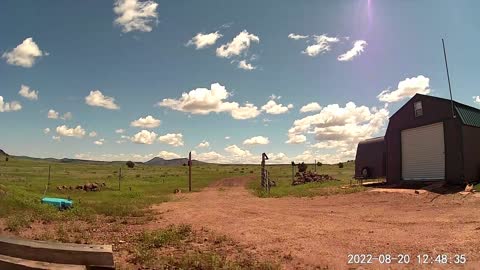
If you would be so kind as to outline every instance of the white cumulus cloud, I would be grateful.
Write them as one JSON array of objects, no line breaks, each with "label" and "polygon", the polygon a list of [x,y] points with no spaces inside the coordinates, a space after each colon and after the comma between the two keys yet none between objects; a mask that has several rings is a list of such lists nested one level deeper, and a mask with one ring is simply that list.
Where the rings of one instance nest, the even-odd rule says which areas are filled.
[{"label": "white cumulus cloud", "polygon": [[231,42],[222,45],[216,49],[216,56],[224,58],[230,58],[233,56],[238,56],[247,50],[248,50],[252,42],[260,42],[259,37],[253,34],[248,33],[247,30],[244,30],[238,34]]},{"label": "white cumulus cloud", "polygon": [[288,36],[288,38],[296,40],[303,39],[305,39],[309,37],[308,35],[302,35],[291,33]]},{"label": "white cumulus cloud", "polygon": [[114,4],[114,12],[119,16],[115,19],[114,23],[122,27],[122,31],[126,33],[132,31],[151,32],[153,28],[152,24],[156,24],[158,15],[157,10],[158,4],[155,2],[150,0],[146,1],[134,0],[116,0]]},{"label": "white cumulus cloud", "polygon": [[260,136],[254,136],[254,137],[244,140],[243,144],[246,145],[265,145],[270,143],[269,139],[268,137]]},{"label": "white cumulus cloud", "polygon": [[22,84],[19,92],[18,93],[22,96],[28,99],[33,100],[38,100],[38,93],[39,92],[32,89],[31,90],[29,86],[25,85]]},{"label": "white cumulus cloud", "polygon": [[277,104],[275,100],[269,100],[265,105],[260,108],[269,114],[282,114],[288,112],[288,110],[293,108],[293,105],[291,104],[287,104],[289,105],[285,106],[282,104]]},{"label": "white cumulus cloud", "polygon": [[192,39],[188,41],[186,45],[188,46],[193,45],[195,45],[196,49],[202,49],[210,46],[215,44],[218,39],[222,37],[222,36],[218,31],[206,34],[202,33],[199,33],[192,38]]},{"label": "white cumulus cloud", "polygon": [[193,159],[205,162],[220,163],[224,163],[225,161],[225,157],[222,155],[214,151],[207,152],[203,153],[197,153],[194,151],[192,151],[192,157]]},{"label": "white cumulus cloud", "polygon": [[206,148],[210,146],[210,143],[209,142],[204,140],[205,141],[203,141],[197,145],[197,148]]},{"label": "white cumulus cloud", "polygon": [[103,145],[105,141],[104,139],[99,139],[99,140],[92,142],[96,145]]},{"label": "white cumulus cloud", "polygon": [[354,42],[354,47],[345,53],[338,56],[338,61],[349,61],[353,59],[355,57],[361,54],[364,50],[367,45],[367,42],[363,40],[358,40]]},{"label": "white cumulus cloud", "polygon": [[155,128],[161,125],[161,120],[156,119],[150,115],[149,115],[145,117],[142,117],[134,121],[132,121],[130,125],[133,127],[150,128]]},{"label": "white cumulus cloud", "polygon": [[474,101],[475,102],[480,104],[480,96],[475,96],[473,97]]},{"label": "white cumulus cloud", "polygon": [[226,88],[218,83],[211,84],[211,89],[201,88],[194,89],[187,93],[183,93],[179,99],[164,99],[157,104],[160,106],[167,107],[174,110],[196,114],[206,115],[212,112],[218,113],[223,112],[227,112],[231,114],[234,119],[248,119],[257,117],[260,113],[257,107],[252,104],[247,103],[243,106],[236,102],[228,102],[224,101],[231,95],[226,89]]},{"label": "white cumulus cloud", "polygon": [[132,142],[139,144],[153,144],[157,137],[157,135],[155,132],[151,132],[147,130],[142,130],[136,134],[131,138],[130,138]]},{"label": "white cumulus cloud", "polygon": [[58,119],[59,117],[59,113],[52,109],[50,109],[47,114],[47,118],[52,119]]},{"label": "white cumulus cloud", "polygon": [[421,94],[428,94],[432,91],[429,86],[429,78],[422,75],[418,75],[420,76],[410,78],[406,78],[405,80],[399,82],[396,90],[392,91],[388,89],[381,92],[377,97],[381,101],[389,103],[396,102],[413,96],[418,93]]},{"label": "white cumulus cloud", "polygon": [[246,60],[240,60],[238,64],[238,68],[246,70],[254,70],[257,68],[250,63],[247,63]]},{"label": "white cumulus cloud", "polygon": [[300,110],[301,113],[305,113],[310,112],[320,111],[322,108],[317,102],[314,102],[307,104],[303,106]]},{"label": "white cumulus cloud", "polygon": [[183,135],[179,133],[170,133],[159,137],[158,140],[163,143],[171,145],[176,147],[185,145],[184,144],[183,137]]},{"label": "white cumulus cloud", "polygon": [[44,130],[44,134],[48,134],[50,132],[50,128],[45,128]]},{"label": "white cumulus cloud", "polygon": [[164,159],[174,159],[181,158],[181,156],[176,153],[172,152],[164,151],[160,151],[162,152],[159,152],[157,156]]},{"label": "white cumulus cloud", "polygon": [[56,129],[57,134],[61,136],[81,138],[85,136],[86,132],[80,125],[78,125],[74,128],[70,128],[65,125],[61,125],[63,126],[58,126]]},{"label": "white cumulus cloud", "polygon": [[2,58],[6,59],[7,63],[9,64],[23,67],[28,68],[32,67],[35,63],[36,59],[44,55],[44,54],[30,36],[20,44],[13,49],[2,54]]},{"label": "white cumulus cloud", "polygon": [[0,96],[0,112],[6,112],[17,111],[22,109],[22,107],[20,103],[16,101],[6,102],[4,102],[3,96]]},{"label": "white cumulus cloud", "polygon": [[305,143],[306,141],[306,137],[305,135],[297,134],[288,134],[288,141],[287,139],[286,143],[291,144],[298,144]]},{"label": "white cumulus cloud", "polygon": [[306,54],[309,56],[313,57],[318,55],[319,54],[324,53],[331,50],[331,44],[339,42],[339,39],[336,37],[330,37],[325,34],[319,36],[315,35],[314,38],[315,44],[308,46],[302,53]]},{"label": "white cumulus cloud", "polygon": [[[341,107],[337,104],[331,104],[323,108],[319,113],[296,120],[288,132],[289,140],[287,143],[294,143],[298,141],[306,141],[306,134],[312,134],[317,143],[312,147],[323,149],[336,149],[337,152],[342,154],[335,157],[339,159],[352,159],[355,153],[356,147],[359,141],[370,138],[377,134],[384,128],[389,116],[389,112],[384,108],[380,109],[363,106],[357,106],[352,102],[348,102],[345,107]],[[299,140],[294,139],[299,137]]]},{"label": "white cumulus cloud", "polygon": [[85,99],[87,105],[101,107],[108,109],[115,110],[119,109],[119,107],[115,102],[115,98],[107,96],[104,96],[101,91],[97,90],[93,90],[95,91],[90,91],[90,93]]}]

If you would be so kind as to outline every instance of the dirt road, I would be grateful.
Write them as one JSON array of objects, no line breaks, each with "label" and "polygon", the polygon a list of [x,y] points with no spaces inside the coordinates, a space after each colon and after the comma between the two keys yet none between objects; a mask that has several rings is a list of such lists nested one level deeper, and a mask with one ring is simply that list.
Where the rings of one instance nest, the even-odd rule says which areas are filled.
[{"label": "dirt road", "polygon": [[[255,197],[244,187],[249,178],[230,178],[225,179],[198,193],[178,195],[178,200],[154,206],[154,210],[159,212],[164,220],[175,223],[187,223],[197,227],[206,227],[220,234],[224,234],[241,243],[251,247],[252,251],[263,257],[278,260],[286,269],[326,267],[330,269],[357,269],[359,265],[347,265],[348,254],[371,254],[376,257],[382,254],[409,254],[411,263],[407,266],[392,262],[389,266],[393,269],[407,268],[412,269],[480,269],[480,241],[478,237],[480,230],[480,212],[478,208],[480,200],[459,195],[417,194],[405,194],[366,192],[328,197],[264,199]],[[456,267],[451,264],[447,266],[436,263],[420,265],[416,256],[422,254],[434,255],[448,254],[452,263],[456,254],[466,254],[466,266]],[[364,264],[362,269],[371,269],[386,268],[374,260],[373,264]]]}]

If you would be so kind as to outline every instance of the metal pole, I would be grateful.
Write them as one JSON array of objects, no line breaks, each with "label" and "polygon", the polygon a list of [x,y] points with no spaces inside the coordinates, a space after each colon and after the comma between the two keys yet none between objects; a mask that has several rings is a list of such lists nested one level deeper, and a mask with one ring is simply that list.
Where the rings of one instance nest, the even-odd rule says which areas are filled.
[{"label": "metal pole", "polygon": [[191,172],[192,164],[191,156],[191,152],[189,152],[189,158],[188,162],[189,170],[189,192],[193,191],[192,190]]},{"label": "metal pole", "polygon": [[122,169],[120,166],[119,173],[119,179],[118,177],[119,183],[118,182],[119,187],[119,192],[121,189],[121,179]]},{"label": "metal pole", "polygon": [[449,74],[447,58],[445,46],[444,40],[442,37],[442,42],[444,57],[446,69],[448,82],[449,87],[449,91],[450,95],[451,103],[452,117],[455,118],[456,118],[456,116],[454,112],[454,107],[452,93],[451,88],[451,84]]}]

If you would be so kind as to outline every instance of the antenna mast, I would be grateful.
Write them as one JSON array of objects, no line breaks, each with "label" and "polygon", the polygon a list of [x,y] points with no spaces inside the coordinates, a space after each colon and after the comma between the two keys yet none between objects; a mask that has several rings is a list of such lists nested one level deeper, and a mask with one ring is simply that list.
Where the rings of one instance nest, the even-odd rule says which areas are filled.
[{"label": "antenna mast", "polygon": [[442,37],[442,42],[444,57],[446,69],[448,82],[449,87],[449,91],[450,95],[451,103],[452,117],[455,118],[456,118],[456,116],[454,112],[454,107],[452,94],[451,87],[450,79],[449,74],[447,58],[445,46],[444,40]]}]

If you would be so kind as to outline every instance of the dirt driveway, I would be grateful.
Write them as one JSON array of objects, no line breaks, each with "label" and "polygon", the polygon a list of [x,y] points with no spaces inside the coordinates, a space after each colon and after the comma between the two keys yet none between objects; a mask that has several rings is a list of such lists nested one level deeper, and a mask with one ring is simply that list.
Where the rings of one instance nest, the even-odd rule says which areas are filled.
[{"label": "dirt driveway", "polygon": [[[363,192],[346,195],[308,198],[257,198],[244,188],[249,178],[229,178],[218,182],[198,193],[177,195],[177,200],[152,207],[161,215],[163,220],[174,223],[187,223],[198,228],[205,227],[248,246],[251,251],[263,257],[275,260],[287,269],[325,268],[332,269],[411,269],[480,269],[480,222],[479,199],[458,194],[448,195],[440,195],[432,193],[416,194],[403,194],[376,192]],[[395,257],[399,254],[409,254],[410,264],[399,264],[393,260],[389,265],[382,265],[374,259],[372,264],[347,264],[348,254],[372,254],[375,258],[382,254],[390,254]],[[452,263],[456,254],[466,254],[466,265],[419,264],[416,257],[421,254],[435,255],[448,254]]]}]

